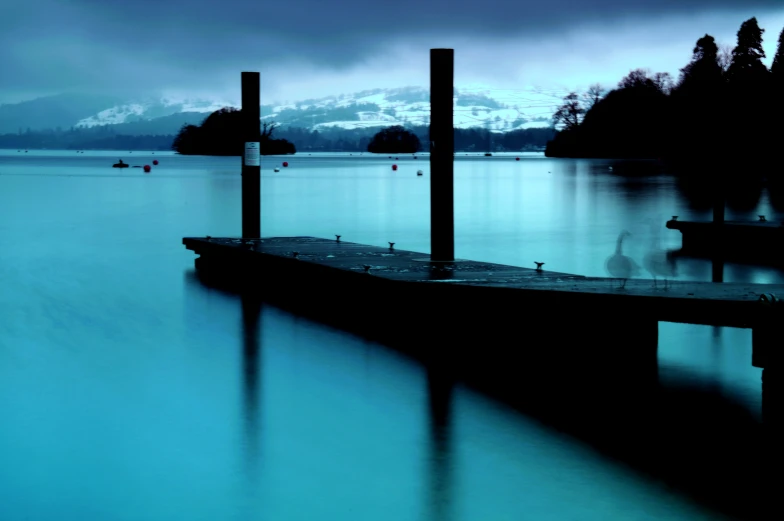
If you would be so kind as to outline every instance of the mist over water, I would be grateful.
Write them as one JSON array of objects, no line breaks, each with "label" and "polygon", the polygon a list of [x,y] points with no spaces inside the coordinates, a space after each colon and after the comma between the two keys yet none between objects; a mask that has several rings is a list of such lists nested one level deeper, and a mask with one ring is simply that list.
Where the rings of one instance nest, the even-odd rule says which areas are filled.
[{"label": "mist over water", "polygon": [[[240,232],[240,159],[118,152],[24,151],[0,152],[0,518],[63,521],[90,519],[134,520],[295,519],[385,520],[566,519],[722,519],[721,514],[656,476],[595,450],[588,441],[558,430],[499,401],[447,380],[394,350],[277,309],[204,287],[192,275],[194,255],[180,244],[183,236],[238,236]],[[551,271],[601,276],[621,229],[631,231],[623,252],[640,261],[649,241],[648,216],[660,221],[662,247],[679,248],[680,233],[664,229],[666,219],[710,218],[710,210],[685,197],[683,188],[669,177],[619,176],[608,161],[552,160],[537,154],[497,154],[492,158],[458,155],[455,165],[456,257],[531,267],[539,260]],[[387,157],[302,153],[286,158],[262,157],[262,236],[310,235],[383,246],[395,241],[397,249],[429,252],[429,166],[427,155]],[[749,425],[760,421],[760,370],[751,366],[751,330],[659,323],[659,383],[673,393],[689,387],[731,406]],[[784,282],[780,270],[727,264],[724,281]],[[727,210],[727,219],[755,219],[758,214],[777,216],[764,190],[754,205]],[[679,280],[711,280],[711,262],[678,260]],[[109,168],[119,158],[132,165],[161,161],[150,173]],[[274,172],[284,159],[291,165]]]}]

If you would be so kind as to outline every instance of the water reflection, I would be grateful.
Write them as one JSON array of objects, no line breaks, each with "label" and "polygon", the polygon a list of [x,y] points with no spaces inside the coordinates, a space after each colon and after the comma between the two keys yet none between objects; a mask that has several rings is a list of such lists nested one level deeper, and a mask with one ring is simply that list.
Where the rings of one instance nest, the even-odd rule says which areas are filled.
[{"label": "water reflection", "polygon": [[735,184],[731,183],[724,186],[714,184],[714,180],[707,179],[679,177],[675,179],[675,184],[689,209],[702,213],[714,210],[717,203],[726,205],[727,209],[742,214],[754,212],[759,206],[766,188],[761,182],[753,180]]},{"label": "water reflection", "polygon": [[444,366],[445,361],[431,360],[428,365],[427,372],[428,395],[429,401],[429,425],[430,429],[429,444],[430,449],[429,466],[429,485],[427,506],[430,514],[427,519],[434,521],[448,521],[453,519],[453,459],[452,436],[452,421],[451,414],[454,379],[449,368]]},{"label": "water reflection", "polygon": [[260,363],[261,311],[262,307],[261,302],[256,298],[246,294],[241,297],[242,314],[243,344],[242,368],[243,380],[243,403],[242,403],[245,426],[244,432],[245,436],[244,445],[246,450],[245,457],[245,463],[249,480],[254,482],[257,475],[257,465],[259,461],[259,445],[260,441],[259,416],[259,407],[260,391],[259,387]]}]

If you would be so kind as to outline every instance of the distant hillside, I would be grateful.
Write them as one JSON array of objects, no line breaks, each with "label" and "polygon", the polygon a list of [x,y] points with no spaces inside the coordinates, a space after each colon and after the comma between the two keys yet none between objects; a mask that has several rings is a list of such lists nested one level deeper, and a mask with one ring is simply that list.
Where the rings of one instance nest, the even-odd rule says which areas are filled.
[{"label": "distant hillside", "polygon": [[28,129],[34,130],[55,129],[59,127],[63,129],[71,128],[80,120],[117,105],[122,100],[109,96],[99,96],[83,94],[60,94],[19,103],[0,105],[0,134],[23,132]]},{"label": "distant hillside", "polygon": [[[262,105],[261,110],[262,119],[274,121],[281,125],[321,130],[328,128],[358,129],[363,128],[380,128],[396,125],[412,126],[429,124],[430,113],[429,90],[421,87],[407,87],[394,89],[373,89],[352,94],[274,105]],[[551,116],[559,102],[562,93],[536,88],[525,88],[517,90],[495,90],[484,87],[455,88],[454,124],[456,128],[481,128],[501,132],[531,128],[542,128],[551,126]]]},{"label": "distant hillside", "polygon": [[[127,100],[101,96],[64,94],[17,104],[0,106],[0,134],[42,130],[113,126],[118,134],[139,135],[176,134],[183,124],[199,125],[209,114],[224,107],[240,108],[237,101],[214,99],[176,99],[168,97]],[[392,89],[376,89],[338,96],[261,106],[262,121],[274,121],[284,127],[314,130],[337,129],[375,129],[395,125],[414,126],[428,124],[430,115],[429,90],[420,86]],[[455,127],[464,129],[477,127],[498,132],[507,132],[517,129],[549,127],[550,118],[564,93],[534,88],[523,88],[515,90],[499,90],[478,86],[455,88]]]},{"label": "distant hillside", "polygon": [[200,125],[209,115],[209,113],[197,112],[183,112],[148,120],[144,120],[118,124],[110,126],[116,134],[132,135],[176,135],[183,125]]}]

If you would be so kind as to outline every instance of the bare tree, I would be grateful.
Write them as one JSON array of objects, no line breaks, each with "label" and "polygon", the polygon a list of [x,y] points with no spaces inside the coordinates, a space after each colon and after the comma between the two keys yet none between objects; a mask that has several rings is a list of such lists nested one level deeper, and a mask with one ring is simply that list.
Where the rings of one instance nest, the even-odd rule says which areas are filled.
[{"label": "bare tree", "polygon": [[598,82],[589,86],[587,91],[583,96],[586,101],[587,105],[587,110],[589,110],[604,96],[605,90]]},{"label": "bare tree", "polygon": [[652,80],[649,76],[650,71],[647,69],[639,68],[633,70],[619,82],[618,87],[621,89],[640,87],[644,86]]},{"label": "bare tree", "polygon": [[553,121],[555,126],[561,126],[563,130],[570,130],[577,127],[580,123],[586,111],[581,104],[578,95],[573,92],[564,97],[564,103],[558,108],[553,116]]},{"label": "bare tree", "polygon": [[263,122],[262,125],[262,133],[261,131],[262,138],[271,138],[272,132],[280,125],[273,122]]},{"label": "bare tree", "polygon": [[674,87],[674,82],[673,78],[670,73],[666,72],[658,72],[653,75],[652,80],[654,84],[662,93],[666,94],[670,94]]},{"label": "bare tree", "polygon": [[732,53],[733,49],[731,45],[723,44],[719,46],[719,50],[717,56],[717,60],[723,72],[726,73],[732,61],[733,54]]}]

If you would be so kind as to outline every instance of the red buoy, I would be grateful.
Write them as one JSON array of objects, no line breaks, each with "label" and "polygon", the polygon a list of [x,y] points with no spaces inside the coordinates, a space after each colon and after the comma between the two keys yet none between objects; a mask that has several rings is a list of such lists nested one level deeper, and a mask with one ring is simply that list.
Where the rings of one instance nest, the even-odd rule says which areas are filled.
[{"label": "red buoy", "polygon": [[145,173],[149,173],[151,170],[151,166],[149,165],[144,165],[143,169]]},{"label": "red buoy", "polygon": [[283,167],[288,167],[289,163],[288,165],[288,162],[284,161],[282,164]]},{"label": "red buoy", "polygon": [[157,165],[159,164],[158,160],[153,160],[153,165]]},{"label": "red buoy", "polygon": [[394,164],[392,166],[392,170],[395,171],[396,171],[398,167],[396,166],[398,165]]}]

